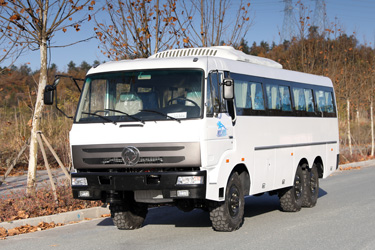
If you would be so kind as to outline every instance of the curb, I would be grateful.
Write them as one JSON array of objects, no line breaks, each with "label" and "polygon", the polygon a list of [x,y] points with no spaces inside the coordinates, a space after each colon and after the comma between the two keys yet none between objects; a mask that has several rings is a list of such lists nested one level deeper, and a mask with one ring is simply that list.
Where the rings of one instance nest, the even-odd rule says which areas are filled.
[{"label": "curb", "polygon": [[108,207],[95,207],[73,211],[58,214],[39,217],[25,219],[17,220],[9,222],[0,222],[0,228],[2,227],[7,230],[26,225],[37,226],[41,222],[45,222],[49,223],[54,222],[55,224],[60,223],[66,224],[70,222],[77,221],[82,221],[87,219],[100,218],[102,215],[111,213]]},{"label": "curb", "polygon": [[369,161],[364,161],[351,163],[340,165],[339,164],[339,168],[344,169],[342,170],[348,169],[354,167],[365,167],[374,166],[375,164],[375,160],[367,160]]}]

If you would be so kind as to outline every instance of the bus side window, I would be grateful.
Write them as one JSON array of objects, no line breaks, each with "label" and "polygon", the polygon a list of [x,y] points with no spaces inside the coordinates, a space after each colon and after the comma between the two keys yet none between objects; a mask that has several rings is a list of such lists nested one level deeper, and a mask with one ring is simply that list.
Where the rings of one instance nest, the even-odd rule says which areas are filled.
[{"label": "bus side window", "polygon": [[297,88],[293,88],[293,92],[295,104],[295,110],[302,111],[310,112],[314,112],[314,104],[312,90],[310,89]]},{"label": "bus side window", "polygon": [[292,111],[291,100],[291,98],[289,88],[288,86],[279,86],[279,88],[281,99],[281,107],[282,111]]},{"label": "bus side window", "polygon": [[326,103],[324,93],[324,91],[320,90],[319,90],[315,92],[316,102],[317,108],[319,112],[326,112]]},{"label": "bus side window", "polygon": [[210,78],[211,90],[213,105],[214,113],[219,113],[220,111],[220,95],[219,88],[218,83],[219,85],[218,73],[216,72],[210,74]]},{"label": "bus side window", "polygon": [[293,88],[294,104],[294,106],[295,110],[300,111],[306,111],[306,104],[304,90],[301,88]]},{"label": "bus side window", "polygon": [[304,89],[306,104],[306,111],[309,112],[314,112],[314,104],[312,90],[310,89]]},{"label": "bus side window", "polygon": [[333,97],[332,96],[333,93],[331,92],[325,92],[326,109],[326,111],[329,113],[334,113]]},{"label": "bus side window", "polygon": [[266,88],[267,98],[268,109],[279,110],[281,110],[281,100],[278,86],[276,85],[266,84]]},{"label": "bus side window", "polygon": [[265,110],[263,93],[262,86],[262,84],[260,83],[254,82],[250,82],[250,89],[251,97],[252,109],[255,110]]},{"label": "bus side window", "polygon": [[251,95],[249,86],[249,82],[240,80],[235,80],[235,99],[236,107],[239,108],[249,109],[252,108]]},{"label": "bus side window", "polygon": [[208,80],[207,83],[206,101],[206,116],[208,117],[212,117],[214,113],[213,102],[213,97],[212,90],[210,82],[210,80]]}]

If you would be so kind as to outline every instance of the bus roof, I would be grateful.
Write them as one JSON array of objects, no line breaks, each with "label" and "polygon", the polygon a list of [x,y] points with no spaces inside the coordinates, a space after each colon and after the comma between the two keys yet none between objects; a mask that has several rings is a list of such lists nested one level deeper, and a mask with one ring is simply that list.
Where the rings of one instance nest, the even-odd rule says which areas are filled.
[{"label": "bus roof", "polygon": [[213,46],[215,47],[201,48],[177,49],[157,53],[146,59],[125,60],[108,62],[92,68],[87,72],[90,74],[129,70],[165,69],[166,68],[174,69],[183,68],[189,68],[202,69],[206,70],[206,74],[212,70],[222,70],[260,77],[296,82],[332,87],[332,83],[329,78],[321,76],[283,69],[279,63],[269,59],[248,55],[229,46]]}]

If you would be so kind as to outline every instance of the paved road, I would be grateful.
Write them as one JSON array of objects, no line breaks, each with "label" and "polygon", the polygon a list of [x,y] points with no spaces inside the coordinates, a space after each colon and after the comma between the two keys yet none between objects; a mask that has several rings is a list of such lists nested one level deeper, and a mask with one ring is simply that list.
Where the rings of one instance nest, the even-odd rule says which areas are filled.
[{"label": "paved road", "polygon": [[[11,176],[7,177],[0,187],[0,198],[5,197],[9,194],[12,193],[16,193],[19,191],[24,191],[26,190],[27,182],[27,174],[26,170],[24,175],[16,176]],[[50,185],[49,179],[48,175],[47,170],[38,170],[36,176],[36,180],[38,184],[42,184],[46,183],[46,184]],[[52,170],[52,175],[54,179],[54,182],[60,181],[66,179],[65,175],[61,169],[56,169],[58,170]],[[3,176],[0,176],[0,181],[3,181]]]},{"label": "paved road", "polygon": [[174,249],[279,249],[375,249],[375,197],[374,193],[375,183],[375,167],[367,167],[360,170],[355,170],[339,172],[321,182],[320,196],[316,208],[305,208],[297,213],[284,213],[279,210],[277,197],[265,195],[260,197],[250,197],[246,199],[245,223],[240,230],[229,233],[223,233],[212,231],[207,212],[196,210],[189,213],[182,212],[172,207],[163,207],[150,210],[144,227],[138,230],[130,231],[120,231],[114,227],[110,218],[99,219],[29,234],[10,237],[0,242],[0,250],[13,249],[80,249],[161,249],[165,250]]}]

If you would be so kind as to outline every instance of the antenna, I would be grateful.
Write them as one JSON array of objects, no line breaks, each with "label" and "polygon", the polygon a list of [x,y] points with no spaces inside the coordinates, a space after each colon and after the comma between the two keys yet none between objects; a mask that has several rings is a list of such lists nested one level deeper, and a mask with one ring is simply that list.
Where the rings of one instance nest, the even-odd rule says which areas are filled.
[{"label": "antenna", "polygon": [[282,30],[281,35],[281,42],[282,44],[285,40],[290,41],[293,36],[293,27],[292,29],[293,23],[293,12],[294,6],[293,8],[292,0],[283,0],[283,1],[285,4],[284,13],[284,17]]}]

